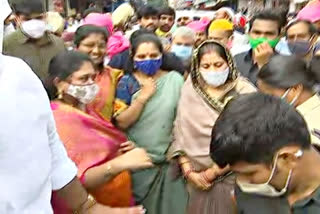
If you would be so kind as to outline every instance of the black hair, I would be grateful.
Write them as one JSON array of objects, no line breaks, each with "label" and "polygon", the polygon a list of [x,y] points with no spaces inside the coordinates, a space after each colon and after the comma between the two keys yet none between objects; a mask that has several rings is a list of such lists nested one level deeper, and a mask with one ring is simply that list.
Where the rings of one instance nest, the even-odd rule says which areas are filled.
[{"label": "black hair", "polygon": [[138,20],[139,20],[143,17],[156,16],[159,18],[159,13],[158,9],[155,8],[155,7],[148,5],[146,5],[142,7],[138,10],[137,15]]},{"label": "black hair", "polygon": [[161,9],[160,10],[159,14],[160,16],[162,15],[166,15],[173,16],[174,18],[176,17],[176,13],[174,9],[170,7],[165,7]]},{"label": "black hair", "polygon": [[298,20],[291,22],[286,28],[286,35],[287,37],[287,33],[289,29],[293,26],[297,24],[302,23],[306,24],[308,27],[309,32],[311,36],[318,34],[318,31],[315,25],[309,21],[305,20]]},{"label": "black hair", "polygon": [[314,85],[314,80],[312,72],[309,70],[307,65],[304,60],[295,56],[289,56],[277,55],[272,57],[268,63],[262,67],[258,74],[258,78],[267,84],[273,87],[283,89],[287,89],[295,86],[301,84],[306,88],[311,90]]},{"label": "black hair", "polygon": [[94,13],[101,13],[103,12],[99,9],[94,7],[93,7],[86,9],[83,13],[83,18],[86,18],[89,14]]},{"label": "black hair", "polygon": [[221,44],[217,43],[206,43],[199,49],[198,58],[198,63],[199,65],[200,61],[203,56],[204,55],[213,51],[215,52],[227,62],[228,62],[228,59],[227,54],[224,47]]},{"label": "black hair", "polygon": [[138,30],[137,30],[131,34],[130,38],[129,41],[130,39],[130,44],[133,44],[135,39],[144,34],[151,34],[155,35],[154,32],[151,31],[147,29],[143,28],[142,28]]},{"label": "black hair", "polygon": [[274,157],[277,151],[285,146],[294,145],[300,146],[304,149],[310,148],[311,142],[310,135],[306,123],[301,115],[294,108],[280,98],[273,96],[260,93],[250,93],[252,94],[241,95],[229,102],[215,123],[212,133],[210,148],[210,156],[221,168],[229,164],[232,165],[240,161],[244,161],[249,163],[256,164],[260,163],[271,164]]},{"label": "black hair", "polygon": [[289,9],[287,8],[279,8],[281,9],[276,9],[275,11],[278,15],[280,19],[281,23],[281,28],[284,28],[287,24],[288,20],[287,19],[287,15],[289,11]]},{"label": "black hair", "polygon": [[57,78],[60,80],[65,80],[72,74],[76,71],[78,71],[85,62],[89,62],[93,64],[93,63],[90,58],[89,55],[79,52],[75,51],[64,51],[55,56],[50,62],[49,67],[49,75],[45,81],[44,85],[45,85],[46,90],[51,101],[57,97],[57,89],[54,84],[54,80]]},{"label": "black hair", "polygon": [[28,16],[34,13],[39,14],[44,13],[45,11],[44,5],[42,0],[21,0],[17,1],[13,1],[11,5],[14,13],[15,13],[18,15],[23,14],[21,15],[26,15]]},{"label": "black hair", "polygon": [[105,37],[105,41],[107,41],[109,36],[109,33],[105,28],[96,26],[94,25],[84,25],[80,27],[76,30],[74,37],[74,43],[76,46],[77,47],[79,46],[82,40],[83,40],[91,34],[97,33],[95,34],[101,34]]},{"label": "black hair", "polygon": [[136,38],[131,45],[130,54],[130,56],[127,63],[127,66],[125,66],[125,72],[128,73],[132,73],[135,71],[134,66],[134,62],[133,57],[134,57],[139,46],[144,43],[152,43],[159,49],[160,53],[164,54],[163,53],[163,49],[162,44],[160,40],[156,35],[147,33],[149,34],[143,34]]},{"label": "black hair", "polygon": [[320,56],[314,56],[310,63],[310,71],[313,75],[316,82],[318,85],[320,82]]},{"label": "black hair", "polygon": [[263,11],[262,11],[253,16],[251,20],[250,21],[249,31],[251,31],[252,28],[255,21],[257,20],[261,20],[272,21],[277,22],[278,26],[278,31],[279,35],[283,26],[281,25],[283,25],[280,15],[270,10],[265,10]]}]

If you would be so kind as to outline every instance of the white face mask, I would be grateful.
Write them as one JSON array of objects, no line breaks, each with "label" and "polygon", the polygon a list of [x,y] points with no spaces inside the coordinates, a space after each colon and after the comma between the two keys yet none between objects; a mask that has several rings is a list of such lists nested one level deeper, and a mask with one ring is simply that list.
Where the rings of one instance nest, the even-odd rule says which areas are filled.
[{"label": "white face mask", "polygon": [[45,33],[47,29],[46,23],[44,20],[33,19],[26,21],[22,22],[21,27],[22,31],[29,37],[34,39],[38,39],[42,37]]},{"label": "white face mask", "polygon": [[93,84],[81,86],[75,85],[70,84],[68,88],[66,93],[71,96],[77,99],[80,103],[84,104],[88,104],[94,100],[99,91],[99,87],[96,83]]},{"label": "white face mask", "polygon": [[[276,168],[277,161],[278,157],[278,155],[277,154],[274,164],[271,174],[267,182],[262,184],[254,184],[243,182],[236,180],[237,184],[241,190],[242,191],[246,193],[255,194],[270,197],[278,197],[284,195],[287,191],[290,181],[292,173],[292,168],[290,171],[286,180],[286,183],[283,189],[279,191],[275,189],[272,185],[269,184],[274,175]],[[294,155],[297,157],[301,157],[303,153],[301,149]]]},{"label": "white face mask", "polygon": [[229,74],[229,68],[227,68],[223,71],[201,71],[201,69],[200,68],[200,72],[202,76],[206,82],[208,84],[214,87],[218,87],[222,85],[227,81]]}]

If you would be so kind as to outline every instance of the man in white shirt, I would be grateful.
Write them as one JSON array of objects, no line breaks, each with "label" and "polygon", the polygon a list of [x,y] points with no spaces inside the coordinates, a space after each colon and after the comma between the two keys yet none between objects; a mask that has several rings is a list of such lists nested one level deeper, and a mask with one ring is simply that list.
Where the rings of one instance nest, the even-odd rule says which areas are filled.
[{"label": "man in white shirt", "polygon": [[[51,199],[52,191],[57,191],[57,197],[64,201],[71,213],[78,213],[83,214],[89,212],[93,214],[139,214],[144,213],[143,207],[139,207],[130,209],[115,209],[97,204],[94,200],[86,191],[76,177],[77,169],[73,162],[69,159],[56,131],[55,123],[48,98],[41,82],[27,64],[21,60],[17,58],[1,55],[2,46],[0,46],[0,153],[0,214],[49,214],[53,213],[50,201]],[[0,45],[2,43],[4,20],[11,11],[6,0],[0,0]]]}]

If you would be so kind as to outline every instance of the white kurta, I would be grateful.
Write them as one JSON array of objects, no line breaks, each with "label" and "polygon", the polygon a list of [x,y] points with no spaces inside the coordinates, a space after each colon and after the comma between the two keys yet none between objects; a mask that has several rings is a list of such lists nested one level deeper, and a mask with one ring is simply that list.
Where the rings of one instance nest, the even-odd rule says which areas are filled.
[{"label": "white kurta", "polygon": [[0,53],[0,214],[48,214],[53,212],[50,203],[52,190],[56,190],[60,189],[66,185],[76,176],[77,170],[76,166],[68,157],[63,145],[58,137],[52,112],[51,112],[49,100],[40,80],[36,76],[26,63],[19,59],[1,55]]}]

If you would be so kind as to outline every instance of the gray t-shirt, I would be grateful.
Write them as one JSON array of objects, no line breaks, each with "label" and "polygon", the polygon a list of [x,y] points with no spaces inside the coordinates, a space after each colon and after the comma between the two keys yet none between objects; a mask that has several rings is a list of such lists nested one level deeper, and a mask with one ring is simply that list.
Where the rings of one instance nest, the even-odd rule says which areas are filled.
[{"label": "gray t-shirt", "polygon": [[309,197],[303,200],[296,202],[291,208],[285,196],[283,197],[277,197],[275,198],[256,195],[252,194],[248,194],[241,191],[238,186],[235,189],[235,193],[236,197],[238,213],[241,214],[301,214],[320,214],[320,187]]}]

